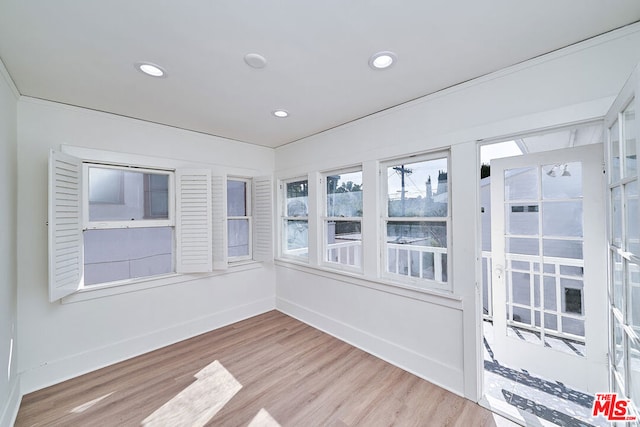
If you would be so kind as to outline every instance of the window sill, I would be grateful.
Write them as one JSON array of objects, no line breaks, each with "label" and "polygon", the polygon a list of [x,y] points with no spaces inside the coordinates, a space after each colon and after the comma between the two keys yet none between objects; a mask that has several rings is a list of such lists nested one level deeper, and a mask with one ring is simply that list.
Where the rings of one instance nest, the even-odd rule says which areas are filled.
[{"label": "window sill", "polygon": [[313,266],[288,259],[279,258],[275,260],[275,265],[281,267],[304,272],[324,277],[346,283],[364,287],[400,296],[427,302],[459,310],[462,310],[462,298],[447,291],[440,291],[436,289],[429,289],[404,283],[388,281],[383,279],[366,277],[360,274],[337,270],[321,266]]},{"label": "window sill", "polygon": [[72,303],[127,293],[140,291],[153,288],[184,283],[197,280],[261,268],[263,263],[251,260],[230,264],[227,270],[218,270],[210,273],[196,274],[183,274],[173,273],[165,275],[124,281],[86,287],[79,290],[75,293],[61,299],[62,304]]}]

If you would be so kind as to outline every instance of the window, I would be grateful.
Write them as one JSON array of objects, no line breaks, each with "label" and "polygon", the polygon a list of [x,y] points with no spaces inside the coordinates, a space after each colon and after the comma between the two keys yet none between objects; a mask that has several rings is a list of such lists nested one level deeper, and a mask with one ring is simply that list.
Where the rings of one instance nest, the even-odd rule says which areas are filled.
[{"label": "window", "polygon": [[283,208],[283,243],[282,254],[286,256],[308,259],[308,179],[298,179],[289,181],[283,183],[284,196],[283,199],[285,204]]},{"label": "window", "polygon": [[386,179],[383,183],[386,207],[382,223],[385,238],[383,248],[384,276],[393,280],[424,286],[448,289],[448,263],[447,254],[450,220],[448,174],[448,156],[444,155],[417,157],[386,163],[383,168]]},{"label": "window", "polygon": [[[131,283],[140,278],[151,278],[174,273],[200,273],[212,271],[212,175],[209,169],[176,170],[169,168],[161,169],[149,164],[143,166],[105,163],[93,159],[84,161],[68,154],[51,150],[49,166],[49,218],[48,222],[49,246],[49,301],[56,301],[81,289],[95,287],[100,284]],[[113,155],[97,152],[96,157]],[[130,156],[119,155],[123,160]]]},{"label": "window", "polygon": [[324,228],[324,261],[330,265],[339,266],[345,266],[359,270],[362,270],[362,235],[363,195],[362,171],[353,171],[349,172],[333,173],[324,175],[325,189],[325,216],[323,220]]},{"label": "window", "polygon": [[252,254],[251,247],[252,223],[250,198],[251,190],[251,184],[250,180],[240,179],[227,179],[227,226],[228,258],[230,262],[242,260],[251,259]]},{"label": "window", "polygon": [[174,259],[174,227],[175,223],[173,213],[173,191],[168,191],[173,185],[173,172],[141,169],[127,169],[113,166],[93,164],[83,164],[83,175],[87,177],[85,189],[87,203],[82,206],[85,211],[83,229],[84,257],[84,285],[88,286],[110,282],[165,274],[175,272]]}]

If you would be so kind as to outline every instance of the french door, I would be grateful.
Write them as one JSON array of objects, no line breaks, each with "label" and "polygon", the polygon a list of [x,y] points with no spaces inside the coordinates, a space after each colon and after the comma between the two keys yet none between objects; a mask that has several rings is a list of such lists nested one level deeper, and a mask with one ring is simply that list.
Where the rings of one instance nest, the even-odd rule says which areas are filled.
[{"label": "french door", "polygon": [[624,396],[632,401],[636,409],[640,408],[640,218],[638,199],[638,162],[640,122],[636,117],[640,87],[639,68],[636,69],[622,90],[605,118],[606,152],[609,173],[608,186],[609,231],[608,236],[609,262],[609,304],[610,344],[609,359],[611,384],[612,390]]},{"label": "french door", "polygon": [[593,393],[607,389],[607,297],[605,217],[603,159],[602,143],[580,147],[529,154],[491,161],[492,260],[494,353],[498,363],[517,369],[523,369],[553,381],[559,381],[574,388]]}]

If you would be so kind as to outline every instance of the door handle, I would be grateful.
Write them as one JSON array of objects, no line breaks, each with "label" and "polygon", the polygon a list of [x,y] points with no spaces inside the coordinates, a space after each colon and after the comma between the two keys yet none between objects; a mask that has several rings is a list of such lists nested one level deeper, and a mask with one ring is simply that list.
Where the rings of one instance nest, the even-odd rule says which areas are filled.
[{"label": "door handle", "polygon": [[496,264],[494,269],[496,274],[499,279],[502,279],[502,277],[504,273],[504,268],[502,265],[498,264]]}]

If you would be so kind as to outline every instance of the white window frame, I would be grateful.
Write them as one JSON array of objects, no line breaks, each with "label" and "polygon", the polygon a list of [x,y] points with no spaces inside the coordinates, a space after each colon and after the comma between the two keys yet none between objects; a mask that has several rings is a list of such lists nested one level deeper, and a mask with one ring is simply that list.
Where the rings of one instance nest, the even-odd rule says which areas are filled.
[{"label": "white window frame", "polygon": [[[65,299],[80,291],[94,292],[100,290],[114,289],[109,295],[134,289],[140,289],[188,280],[183,274],[196,273],[212,273],[212,174],[210,168],[198,169],[180,169],[173,160],[129,154],[108,152],[78,147],[63,146],[62,152],[51,148],[49,160],[49,231],[49,298],[50,302]],[[170,225],[174,227],[174,252],[172,273],[84,286],[84,266],[83,229],[146,227],[152,224],[163,226]],[[135,167],[135,171],[170,172],[170,220],[115,221],[110,223],[102,221],[88,222],[88,189],[87,182],[88,167],[83,164],[121,168],[130,170]],[[193,220],[194,208],[199,219],[195,230]],[[70,301],[90,298],[71,297]]]},{"label": "white window frame", "polygon": [[[228,262],[232,263],[245,261],[253,259],[253,231],[254,227],[253,222],[253,214],[252,195],[253,193],[252,178],[245,178],[230,176],[227,179],[227,183],[230,181],[245,182],[245,216],[228,216],[228,194],[227,197],[227,224],[232,220],[248,220],[248,243],[249,249],[247,255],[237,256],[228,256]],[[227,234],[227,247],[229,243]]]},{"label": "white window frame", "polygon": [[[288,216],[287,201],[287,185],[291,183],[305,181],[307,182],[307,193],[308,201],[310,200],[309,187],[309,176],[299,176],[299,177],[282,180],[280,182],[281,211],[280,228],[281,226],[280,239],[280,248],[279,252],[281,257],[287,259],[307,263],[311,262],[309,253],[312,242],[311,236],[309,232],[309,204],[307,204],[307,216]],[[302,256],[291,253],[298,250],[287,250],[287,227],[288,221],[306,221],[307,225],[307,256]]]},{"label": "white window frame", "polygon": [[[443,150],[417,155],[407,156],[381,161],[379,170],[381,195],[380,202],[380,228],[381,250],[379,259],[382,279],[393,282],[423,289],[433,289],[452,292],[452,238],[452,205],[451,154],[449,150]],[[394,166],[440,159],[446,159],[447,165],[447,191],[448,195],[447,216],[443,217],[390,217],[388,211],[388,185],[387,168]],[[447,236],[446,245],[440,252],[447,255],[447,282],[430,279],[414,277],[410,275],[410,266],[408,269],[409,275],[393,273],[389,272],[388,259],[387,226],[388,222],[404,222],[445,223]],[[436,264],[434,253],[434,269]]]},{"label": "white window frame", "polygon": [[[364,198],[363,201],[363,209],[362,216],[356,217],[333,217],[328,216],[328,177],[337,175],[360,172],[364,181],[364,175],[362,166],[329,171],[322,174],[321,182],[322,188],[322,213],[321,217],[322,227],[322,253],[321,261],[322,265],[334,269],[342,270],[350,272],[362,274],[363,272],[364,255],[362,242],[364,214]],[[359,253],[359,266],[328,260],[329,245],[327,240],[329,223],[333,221],[356,222],[360,222],[361,238],[358,250],[354,249],[354,253]],[[350,252],[346,251],[348,258]]]}]

